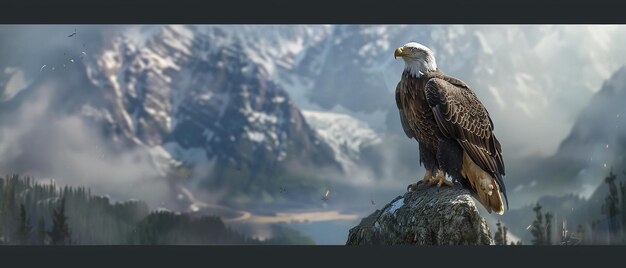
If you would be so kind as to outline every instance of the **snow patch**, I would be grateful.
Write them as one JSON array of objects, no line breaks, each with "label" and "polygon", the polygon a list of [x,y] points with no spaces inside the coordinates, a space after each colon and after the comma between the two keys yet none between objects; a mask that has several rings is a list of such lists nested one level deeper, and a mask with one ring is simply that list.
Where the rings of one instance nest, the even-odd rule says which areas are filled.
[{"label": "snow patch", "polygon": [[277,96],[273,98],[272,101],[274,103],[283,103],[286,99],[285,97],[281,96]]},{"label": "snow patch", "polygon": [[251,141],[260,143],[264,141],[265,140],[265,136],[263,133],[255,131],[248,131],[246,133],[248,137]]},{"label": "snow patch", "polygon": [[[207,157],[206,152],[203,148],[199,147],[184,148],[176,142],[168,142],[162,146],[164,151],[168,153],[172,159],[175,159],[187,165],[194,165],[197,163],[203,163],[209,160]],[[160,145],[156,148],[161,147]]]},{"label": "snow patch", "polygon": [[404,204],[404,198],[400,198],[393,203],[392,204],[389,210],[389,211],[391,214],[395,214],[398,209]]},{"label": "snow patch", "polygon": [[345,169],[350,169],[356,167],[354,160],[359,160],[360,149],[363,147],[377,144],[382,141],[375,131],[369,128],[368,124],[358,120],[348,115],[335,113],[304,110],[302,112],[308,124],[314,128],[321,139],[331,146],[335,154],[335,158],[342,164]]}]

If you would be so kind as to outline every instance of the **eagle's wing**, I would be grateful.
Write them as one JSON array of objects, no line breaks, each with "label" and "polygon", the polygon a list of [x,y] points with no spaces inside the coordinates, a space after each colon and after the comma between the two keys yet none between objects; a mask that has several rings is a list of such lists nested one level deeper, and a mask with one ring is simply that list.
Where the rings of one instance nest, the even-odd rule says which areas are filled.
[{"label": "eagle's wing", "polygon": [[441,131],[446,137],[456,139],[462,147],[476,164],[485,171],[493,174],[500,188],[506,197],[505,187],[502,177],[505,173],[505,170],[500,143],[493,134],[493,123],[486,109],[475,95],[464,83],[459,80],[453,79],[449,81],[439,78],[431,78],[426,85],[425,92],[427,101],[433,112],[437,123]]},{"label": "eagle's wing", "polygon": [[399,110],[399,113],[402,127],[406,135],[410,138],[414,138],[415,136],[413,131],[409,126],[407,119],[405,115],[404,108],[403,103],[402,105],[400,86],[401,88],[401,82],[399,82],[396,88],[396,93],[395,91],[396,97],[396,103]]}]

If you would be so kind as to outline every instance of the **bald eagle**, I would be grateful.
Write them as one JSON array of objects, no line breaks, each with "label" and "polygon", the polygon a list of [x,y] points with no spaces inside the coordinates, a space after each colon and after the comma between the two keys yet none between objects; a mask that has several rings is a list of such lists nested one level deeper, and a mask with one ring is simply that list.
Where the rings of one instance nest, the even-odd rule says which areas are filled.
[{"label": "bald eagle", "polygon": [[461,80],[448,76],[438,69],[433,52],[424,45],[414,42],[410,42],[395,50],[394,58],[401,57],[406,64],[401,79],[396,88],[396,101],[399,111],[401,124],[405,133],[409,138],[417,140],[419,145],[420,163],[424,165],[426,171],[422,181],[409,185],[408,189],[414,190],[425,185],[453,186],[446,178],[446,174],[466,188],[479,200],[490,213],[493,211],[501,215],[505,212],[501,195],[503,195],[508,207],[508,200],[503,179],[505,172],[501,146],[493,132],[494,126],[488,112],[472,90]]}]

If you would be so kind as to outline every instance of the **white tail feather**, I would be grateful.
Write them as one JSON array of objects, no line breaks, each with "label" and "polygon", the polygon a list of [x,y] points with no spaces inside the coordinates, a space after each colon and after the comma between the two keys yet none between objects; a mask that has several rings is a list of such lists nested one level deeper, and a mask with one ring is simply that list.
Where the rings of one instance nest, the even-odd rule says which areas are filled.
[{"label": "white tail feather", "polygon": [[473,188],[476,192],[477,198],[482,205],[491,213],[493,211],[502,216],[504,212],[504,205],[501,196],[499,187],[495,179],[488,173],[483,170],[464,152],[463,155],[463,162],[461,174],[463,177],[467,178]]}]

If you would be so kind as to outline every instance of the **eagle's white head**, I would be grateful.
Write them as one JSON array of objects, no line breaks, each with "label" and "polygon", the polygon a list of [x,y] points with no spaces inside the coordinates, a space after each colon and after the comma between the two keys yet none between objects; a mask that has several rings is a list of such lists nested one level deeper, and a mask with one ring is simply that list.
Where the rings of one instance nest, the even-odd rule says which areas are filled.
[{"label": "eagle's white head", "polygon": [[397,48],[394,53],[394,58],[401,57],[405,62],[405,70],[409,72],[412,76],[419,77],[427,72],[434,71],[437,69],[435,58],[433,52],[427,47],[423,45],[416,42],[409,42],[401,47]]}]

